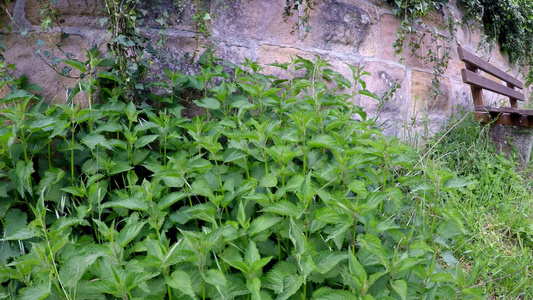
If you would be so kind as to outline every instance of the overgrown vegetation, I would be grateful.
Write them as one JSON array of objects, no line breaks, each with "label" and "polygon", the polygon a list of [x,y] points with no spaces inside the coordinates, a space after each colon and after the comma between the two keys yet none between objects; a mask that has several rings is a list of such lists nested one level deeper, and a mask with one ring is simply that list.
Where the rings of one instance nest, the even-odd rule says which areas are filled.
[{"label": "overgrown vegetation", "polygon": [[[147,14],[136,0],[107,1],[107,17],[101,21],[111,32],[106,54],[95,47],[87,51],[87,62],[49,56],[63,76],[74,70],[80,73],[78,84],[69,91],[68,104],[48,105],[35,93],[40,89],[25,77],[15,78],[10,75],[14,66],[2,66],[2,86],[11,89],[0,101],[0,232],[0,299],[309,299],[481,299],[485,297],[531,297],[531,254],[532,232],[529,188],[505,158],[493,153],[476,124],[466,123],[440,137],[428,156],[396,139],[384,136],[375,119],[367,117],[363,109],[352,104],[357,95],[382,100],[366,89],[367,73],[352,65],[353,78],[344,78],[321,59],[294,58],[291,63],[272,65],[288,77],[280,79],[263,73],[260,65],[250,61],[238,66],[218,61],[209,50],[198,59],[198,73],[185,74],[177,70],[165,70],[154,83],[146,81],[150,57],[158,56],[153,43],[141,35],[142,16]],[[305,24],[310,1],[286,1],[286,14],[296,13],[303,18],[295,28],[308,30]],[[209,13],[197,2],[199,10],[193,17],[199,34],[208,34]],[[43,30],[54,26],[56,17],[52,1],[43,1]],[[197,116],[185,117],[183,105],[191,101],[202,110]],[[78,95],[87,97],[88,107],[78,106],[73,99]]]},{"label": "overgrown vegetation", "polygon": [[[353,95],[340,92],[351,83],[328,67],[327,62],[300,59],[278,67],[306,75],[283,80],[263,75],[255,63],[231,67],[229,74],[214,60],[206,58],[198,76],[166,71],[167,81],[155,83],[169,92],[160,95],[161,109],[111,99],[87,108],[57,104],[49,107],[24,90],[15,90],[4,98],[1,159],[3,172],[1,217],[3,229],[0,278],[3,297],[89,299],[103,298],[107,295],[120,298],[284,299],[340,297],[346,299],[395,297],[406,299],[433,297],[446,298],[479,294],[467,284],[450,250],[454,240],[464,232],[460,214],[442,201],[447,193],[467,184],[447,171],[420,168],[415,150],[382,135],[361,109],[348,103]],[[191,89],[202,95],[196,101],[207,113],[187,120],[180,115],[179,94]],[[364,86],[363,73],[354,67],[354,81]],[[351,119],[357,113],[362,121]]]},{"label": "overgrown vegetation", "polygon": [[448,199],[447,203],[461,212],[462,218],[466,223],[469,234],[460,237],[454,251],[475,284],[483,288],[489,299],[529,299],[533,297],[533,274],[531,270],[533,263],[533,224],[530,219],[533,214],[533,202],[531,196],[531,167],[518,173],[514,165],[505,155],[496,153],[488,137],[488,127],[483,127],[473,121],[471,116],[464,116],[461,120],[455,119],[450,122],[450,130],[435,137],[435,141],[439,141],[431,151],[432,159],[474,182],[470,187],[461,189],[459,193]]}]

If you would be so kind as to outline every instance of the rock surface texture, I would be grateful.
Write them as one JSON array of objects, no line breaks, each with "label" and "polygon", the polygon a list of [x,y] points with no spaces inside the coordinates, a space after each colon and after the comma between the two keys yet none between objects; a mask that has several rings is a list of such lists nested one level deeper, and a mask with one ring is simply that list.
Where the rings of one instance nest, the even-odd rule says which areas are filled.
[{"label": "rock surface texture", "polygon": [[[140,8],[146,11],[146,20],[140,28],[148,35],[153,36],[161,29],[166,36],[165,59],[154,59],[154,65],[160,68],[179,65],[179,60],[187,51],[191,57],[196,57],[208,46],[214,47],[217,55],[232,62],[241,63],[247,58],[264,64],[290,61],[290,57],[297,55],[308,58],[319,55],[328,60],[340,72],[348,78],[352,78],[350,70],[344,63],[363,66],[373,75],[365,77],[368,89],[380,96],[387,95],[386,101],[382,103],[364,96],[357,97],[354,101],[365,108],[370,115],[377,113],[380,108],[391,134],[400,136],[405,135],[405,124],[414,124],[416,128],[427,128],[435,132],[459,106],[472,111],[471,93],[468,86],[462,83],[460,71],[463,65],[457,57],[456,44],[451,45],[450,62],[438,81],[433,80],[435,62],[425,61],[407,49],[400,55],[396,54],[393,46],[396,41],[399,22],[384,1],[368,0],[318,0],[310,14],[310,32],[306,35],[304,25],[298,23],[298,11],[291,17],[283,17],[284,0],[179,1],[171,0],[155,0],[151,5],[141,4]],[[7,46],[3,54],[7,63],[17,63],[16,75],[27,74],[31,82],[39,84],[44,90],[43,95],[50,102],[65,102],[66,89],[75,85],[77,80],[62,77],[43,62],[51,59],[44,55],[44,50],[60,58],[62,54],[56,47],[60,43],[62,51],[71,53],[73,59],[85,60],[85,50],[95,45],[102,47],[109,36],[106,28],[100,26],[100,19],[104,16],[105,2],[101,0],[58,0],[56,10],[59,16],[57,24],[46,32],[41,32],[42,4],[48,1],[16,0],[11,3],[6,12],[0,12],[2,24],[10,24],[12,31],[2,30],[2,42]],[[212,19],[209,25],[209,36],[198,37],[193,17],[199,2],[209,13]],[[459,26],[456,39],[460,45],[475,52],[481,35],[463,26]],[[496,48],[486,58],[502,69],[514,69],[514,76],[519,73]],[[417,30],[439,33],[443,20],[437,15]],[[442,44],[438,49],[423,45],[417,52],[422,55],[433,52],[442,57],[446,45]],[[449,15],[459,20],[464,14],[452,4],[449,8]],[[430,37],[426,36],[421,39],[432,45]],[[434,86],[437,82],[440,90],[436,94]],[[280,71],[266,67],[266,71]],[[167,25],[163,26],[158,20],[162,20]],[[68,37],[58,33],[65,32]]]}]

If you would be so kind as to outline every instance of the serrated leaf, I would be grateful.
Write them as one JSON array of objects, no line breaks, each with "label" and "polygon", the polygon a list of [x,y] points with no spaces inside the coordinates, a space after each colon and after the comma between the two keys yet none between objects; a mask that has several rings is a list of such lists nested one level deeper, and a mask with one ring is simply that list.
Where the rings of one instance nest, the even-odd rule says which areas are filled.
[{"label": "serrated leaf", "polygon": [[332,209],[328,207],[323,207],[314,211],[314,219],[329,224],[334,224],[338,223],[338,213],[337,213]]},{"label": "serrated leaf", "polygon": [[64,285],[71,288],[75,288],[78,284],[83,275],[88,267],[92,265],[97,259],[105,254],[104,252],[100,252],[92,252],[84,253],[73,255],[65,262],[59,271],[59,276],[61,280]]},{"label": "serrated leaf", "polygon": [[407,298],[407,283],[403,280],[399,280],[393,281],[391,280],[390,282],[391,286],[395,292],[399,295],[402,300],[406,300]]},{"label": "serrated leaf", "polygon": [[313,256],[313,260],[316,266],[315,270],[320,273],[324,274],[328,272],[335,267],[342,261],[348,258],[348,255],[344,253],[335,251],[323,251],[318,253]]},{"label": "serrated leaf", "polygon": [[104,203],[101,208],[115,207],[119,207],[126,208],[132,210],[146,211],[148,210],[148,206],[146,202],[140,199],[136,198],[125,198],[127,199],[118,200]]},{"label": "serrated leaf", "polygon": [[278,296],[275,300],[285,300],[287,299],[296,293],[300,288],[302,284],[302,279],[301,277],[296,275],[291,275],[293,276],[288,276],[283,279],[283,290]]},{"label": "serrated leaf", "polygon": [[247,231],[249,236],[252,237],[257,234],[263,231],[268,229],[282,220],[282,218],[280,217],[274,217],[262,215],[254,219],[251,223]]},{"label": "serrated leaf", "polygon": [[157,205],[158,209],[162,210],[167,208],[174,204],[175,203],[188,196],[189,194],[183,191],[179,191],[181,192],[174,192],[167,195],[160,200]]},{"label": "serrated leaf", "polygon": [[114,149],[107,139],[103,136],[99,134],[96,134],[92,133],[94,134],[89,134],[83,137],[81,141],[81,142],[87,146],[92,150],[97,146],[101,146],[109,150],[110,150]]},{"label": "serrated leaf", "polygon": [[277,177],[276,175],[272,173],[268,173],[260,179],[259,184],[259,186],[264,187],[275,187],[277,184]]},{"label": "serrated leaf", "polygon": [[248,266],[252,266],[255,262],[261,259],[256,245],[253,241],[249,241],[248,245],[245,252],[244,261]]},{"label": "serrated leaf", "polygon": [[289,234],[289,236],[294,246],[297,253],[301,255],[305,254],[306,239],[305,235],[303,233],[294,222],[291,217],[290,223]]},{"label": "serrated leaf", "polygon": [[389,271],[390,266],[390,262],[381,243],[381,239],[369,234],[367,234],[357,239],[363,247],[375,256],[382,265]]},{"label": "serrated leaf", "polygon": [[138,149],[144,147],[158,138],[158,135],[145,135],[140,137],[135,141],[134,145],[136,149]]},{"label": "serrated leaf", "polygon": [[212,98],[204,98],[200,100],[195,100],[194,102],[197,106],[208,109],[215,110],[219,109],[220,107],[220,101],[216,99]]},{"label": "serrated leaf", "polygon": [[224,162],[231,162],[247,157],[247,154],[245,153],[241,150],[233,148],[228,148],[224,154]]},{"label": "serrated leaf", "polygon": [[224,297],[225,290],[226,286],[226,279],[223,273],[219,270],[218,270],[211,269],[207,271],[202,273],[201,275],[205,282],[214,286],[222,297]]},{"label": "serrated leaf", "polygon": [[15,168],[15,175],[16,173],[15,181],[15,185],[17,190],[19,194],[23,196],[25,192],[32,193],[31,185],[30,182],[31,178],[31,174],[33,174],[34,170],[32,161],[25,161],[21,160],[16,163]]},{"label": "serrated leaf", "polygon": [[456,189],[467,186],[473,184],[473,182],[465,178],[452,177],[444,182],[440,187],[444,190],[451,190]]},{"label": "serrated leaf", "polygon": [[119,246],[123,248],[135,238],[139,233],[146,223],[147,222],[137,222],[133,223],[130,223],[125,226],[124,227],[120,232],[117,238],[116,237],[116,242]]},{"label": "serrated leaf", "polygon": [[262,209],[263,212],[268,212],[275,213],[279,215],[289,216],[296,217],[298,214],[298,207],[294,204],[293,203],[286,200],[282,200],[274,203]]},{"label": "serrated leaf", "polygon": [[340,290],[335,290],[328,287],[323,287],[313,292],[312,296],[312,300],[354,300],[359,299],[354,295],[348,291]]},{"label": "serrated leaf", "polygon": [[166,283],[171,287],[180,291],[185,294],[194,299],[197,299],[196,295],[195,295],[192,287],[191,280],[190,276],[185,271],[177,270],[173,272],[172,272],[171,276],[165,278]]},{"label": "serrated leaf", "polygon": [[50,286],[50,282],[46,283],[45,283],[29,286],[31,287],[22,288],[19,292],[18,300],[38,300],[45,299],[49,296],[51,291]]}]

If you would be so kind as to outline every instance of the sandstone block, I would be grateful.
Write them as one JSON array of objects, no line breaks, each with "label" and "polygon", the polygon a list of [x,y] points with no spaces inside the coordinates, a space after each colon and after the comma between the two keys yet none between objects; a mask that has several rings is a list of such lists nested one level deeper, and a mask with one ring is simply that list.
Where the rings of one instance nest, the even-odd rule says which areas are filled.
[{"label": "sandstone block", "polygon": [[[365,43],[371,33],[372,15],[375,19],[375,14],[371,10],[370,14],[359,5],[351,4],[333,0],[322,2],[315,7],[316,13],[316,17],[311,19],[311,33],[305,43],[311,46],[327,50],[349,53],[355,53],[360,52],[363,48],[367,53],[369,57],[377,54],[377,44],[373,44],[374,38]],[[373,31],[373,38],[377,36],[377,32]]]},{"label": "sandstone block", "polygon": [[[399,67],[384,63],[374,62],[366,62],[364,65],[364,70],[372,74],[363,78],[367,85],[367,90],[371,91],[381,98],[384,101],[382,109],[383,113],[387,113],[396,114],[396,119],[401,119],[401,115],[406,115],[409,109],[409,100],[407,96],[407,88],[408,84],[405,70]],[[370,115],[376,115],[380,102],[366,96],[360,96],[360,104]],[[396,86],[400,87],[394,90],[395,85]]]},{"label": "sandstone block", "polygon": [[413,102],[414,114],[418,117],[426,117],[432,115],[442,116],[443,115],[449,115],[451,107],[450,102],[450,94],[451,88],[450,79],[446,77],[440,77],[438,81],[440,85],[438,94],[436,94],[433,84],[434,75],[430,73],[419,71],[414,71],[413,69],[411,77],[411,98]]},{"label": "sandstone block", "polygon": [[[104,0],[57,0],[57,6],[50,2],[50,8],[56,10],[58,18],[57,20],[61,26],[78,26],[99,28],[99,21],[104,15],[105,4]],[[16,0],[19,1],[26,1],[26,18],[34,25],[41,25],[42,16],[40,11],[46,8],[44,5],[49,1],[42,1],[42,4],[36,1],[28,0]],[[54,24],[54,28],[59,25]]]},{"label": "sandstone block", "polygon": [[[6,64],[14,63],[16,66],[15,76],[19,76],[26,74],[29,78],[30,83],[36,83],[44,89],[42,95],[48,103],[56,102],[63,103],[66,101],[66,91],[68,87],[74,87],[79,79],[63,77],[46,64],[52,64],[53,56],[62,59],[66,58],[62,52],[58,50],[55,44],[61,43],[63,52],[71,54],[70,59],[77,59],[83,62],[86,60],[85,51],[88,47],[87,43],[84,37],[80,36],[71,36],[66,39],[61,39],[60,35],[35,34],[34,36],[24,37],[20,35],[4,35],[4,42],[6,46],[6,50],[3,54],[6,60]],[[69,74],[74,77],[79,76],[79,71],[74,70]],[[60,62],[56,69],[60,70],[66,65]],[[38,52],[37,44],[44,43]]]}]

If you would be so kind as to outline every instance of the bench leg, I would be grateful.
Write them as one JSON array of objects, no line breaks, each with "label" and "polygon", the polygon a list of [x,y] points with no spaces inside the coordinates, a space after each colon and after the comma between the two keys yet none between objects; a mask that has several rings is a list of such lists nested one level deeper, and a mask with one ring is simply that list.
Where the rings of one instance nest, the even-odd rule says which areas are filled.
[{"label": "bench leg", "polygon": [[528,165],[530,157],[533,141],[533,129],[529,129],[513,126],[494,124],[490,125],[489,134],[492,141],[499,152],[504,152],[509,155],[512,154],[513,147],[515,147],[518,158],[519,168],[523,169]]}]

